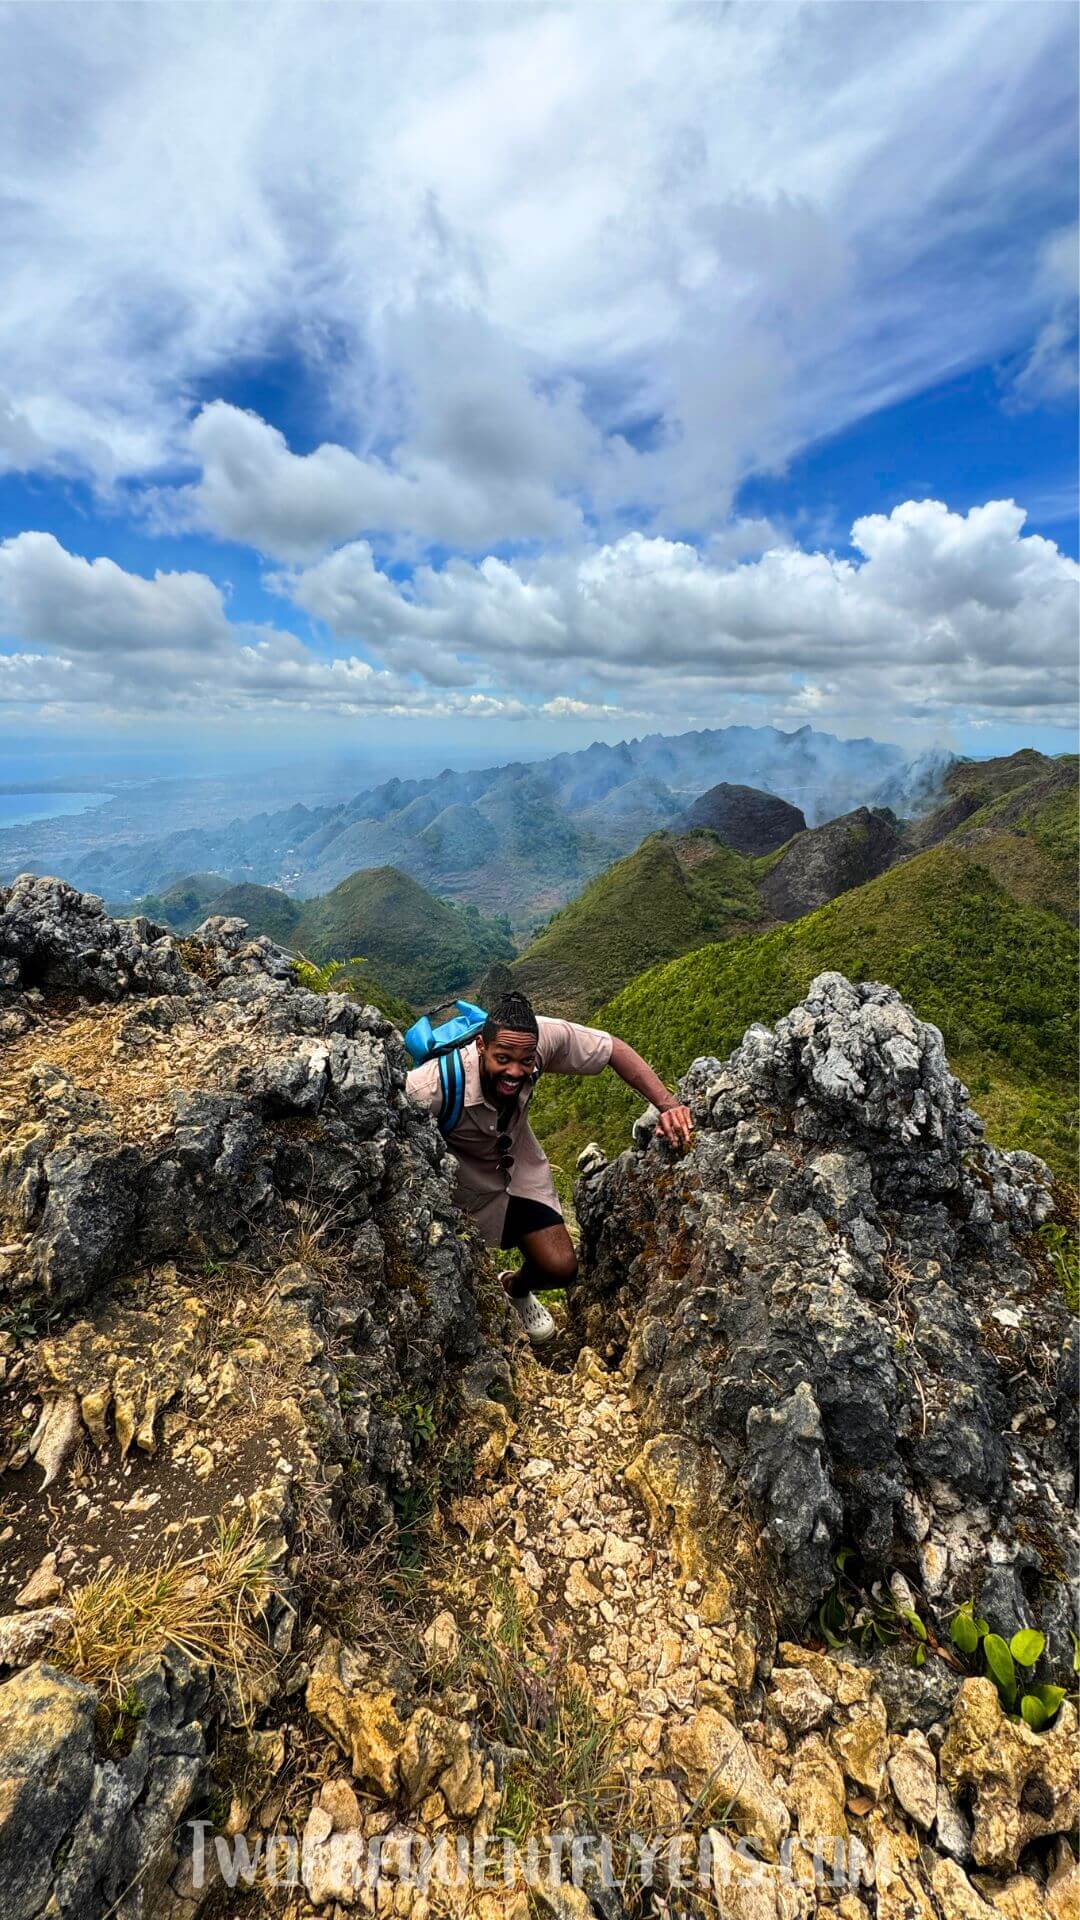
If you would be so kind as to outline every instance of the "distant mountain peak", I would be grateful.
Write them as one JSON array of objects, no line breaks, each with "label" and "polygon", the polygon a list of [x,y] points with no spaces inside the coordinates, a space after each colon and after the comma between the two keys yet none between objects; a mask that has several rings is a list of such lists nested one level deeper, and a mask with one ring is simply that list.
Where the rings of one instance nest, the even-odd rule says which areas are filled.
[{"label": "distant mountain peak", "polygon": [[805,830],[807,824],[802,809],[775,795],[758,788],[721,781],[697,798],[680,823],[683,828],[708,827],[736,852],[754,857],[772,853],[794,835]]}]

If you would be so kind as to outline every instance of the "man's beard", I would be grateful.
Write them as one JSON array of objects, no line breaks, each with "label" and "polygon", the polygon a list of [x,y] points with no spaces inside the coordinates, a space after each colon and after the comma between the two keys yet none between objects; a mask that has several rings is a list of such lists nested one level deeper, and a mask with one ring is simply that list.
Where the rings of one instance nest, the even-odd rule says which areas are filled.
[{"label": "man's beard", "polygon": [[480,1069],[480,1081],[481,1089],[485,1097],[493,1106],[510,1109],[516,1105],[522,1090],[530,1084],[530,1076],[526,1076],[518,1084],[514,1094],[503,1094],[498,1091],[495,1078],[484,1069]]}]

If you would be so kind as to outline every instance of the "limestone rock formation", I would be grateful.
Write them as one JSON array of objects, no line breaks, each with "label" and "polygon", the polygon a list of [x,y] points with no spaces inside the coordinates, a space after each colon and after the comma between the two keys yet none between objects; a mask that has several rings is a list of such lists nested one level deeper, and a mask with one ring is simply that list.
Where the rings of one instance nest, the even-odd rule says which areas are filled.
[{"label": "limestone rock formation", "polygon": [[130,994],[184,993],[189,983],[182,961],[165,929],[143,918],[114,922],[95,896],[79,893],[61,880],[21,874],[10,887],[0,891],[0,983],[8,1006],[30,1018],[18,1003],[25,993],[69,991],[115,1002]]},{"label": "limestone rock formation", "polygon": [[775,1860],[790,1826],[790,1816],[784,1803],[765,1777],[739,1730],[715,1708],[702,1706],[689,1722],[668,1734],[671,1758],[692,1793],[715,1796],[715,1804],[722,1805],[741,1830],[752,1836],[766,1858]]},{"label": "limestone rock formation", "polygon": [[887,869],[901,853],[903,840],[898,822],[888,810],[863,807],[798,835],[758,883],[767,912],[778,920],[788,922],[817,909],[841,893],[869,881]]},{"label": "limestone rock formation", "polygon": [[205,1719],[209,1693],[207,1672],[175,1655],[169,1661],[151,1660],[128,1679],[128,1697],[139,1705],[131,1716],[131,1740],[111,1751],[103,1749],[99,1725],[100,1704],[96,1689],[41,1662],[21,1670],[0,1686],[0,1853],[5,1865],[0,1904],[5,1920],[34,1920],[43,1912],[71,1918],[121,1912],[132,1920],[157,1914],[159,1895],[178,1863],[180,1843],[176,1830],[196,1797],[206,1762]]},{"label": "limestone rock formation", "polygon": [[1025,1255],[1025,1240],[1052,1209],[1048,1170],[1032,1155],[991,1150],[962,1085],[949,1071],[939,1031],[916,1018],[891,989],[824,974],[775,1030],[752,1026],[730,1060],[697,1059],[681,1085],[697,1124],[693,1149],[681,1160],[641,1122],[635,1147],[609,1165],[597,1148],[583,1155],[576,1197],[584,1278],[572,1305],[586,1339],[632,1374],[646,1432],[698,1446],[702,1459],[698,1524],[718,1541],[747,1501],[760,1523],[766,1565],[741,1571],[790,1629],[801,1629],[835,1581],[838,1548],[855,1548],[869,1573],[905,1572],[927,1617],[945,1631],[954,1608],[974,1594],[1000,1633],[1041,1621],[1059,1679],[1072,1667],[1064,1570],[1074,1568],[1075,1325]]},{"label": "limestone rock formation", "polygon": [[751,787],[721,782],[699,796],[678,825],[680,830],[707,827],[736,852],[753,857],[771,853],[795,835],[806,831],[807,822],[801,809],[773,794]]},{"label": "limestone rock formation", "polygon": [[[406,1058],[398,1034],[374,1008],[300,988],[286,955],[233,919],[213,919],[183,942],[148,921],[112,922],[97,901],[55,880],[24,876],[0,896],[0,1325],[0,1466],[4,1489],[0,1656],[0,1853],[17,1850],[21,1890],[0,1889],[0,1913],[101,1915],[149,1916],[174,1861],[173,1826],[205,1792],[210,1721],[226,1725],[272,1699],[304,1609],[354,1543],[397,1524],[445,1444],[497,1461],[510,1432],[505,1300],[476,1241],[461,1229],[442,1141],[405,1097]],[[158,1642],[147,1676],[118,1666],[114,1692],[133,1699],[131,1745],[103,1760],[94,1737],[99,1694],[86,1675],[107,1669],[110,1634],[130,1619],[134,1645]],[[210,1688],[163,1638],[188,1606],[210,1646],[235,1633],[241,1651]],[[466,1761],[444,1737],[440,1773],[462,1800],[477,1791]],[[164,1613],[156,1581],[164,1568],[171,1611]],[[200,1592],[219,1612],[198,1620]]]},{"label": "limestone rock formation", "polygon": [[1072,1701],[1066,1700],[1050,1730],[1036,1734],[1022,1722],[1005,1718],[993,1681],[979,1677],[964,1682],[940,1755],[942,1778],[951,1792],[974,1797],[973,1855],[978,1865],[1003,1873],[1015,1867],[1025,1846],[1039,1837],[1074,1831],[1080,1814],[1080,1791],[1077,1784],[1077,1717]]},{"label": "limestone rock formation", "polygon": [[307,1687],[306,1706],[349,1758],[355,1780],[390,1801],[400,1797],[406,1808],[418,1808],[434,1791],[451,1815],[474,1816],[487,1801],[493,1812],[498,1806],[495,1763],[480,1750],[467,1719],[452,1711],[463,1702],[451,1694],[444,1704],[446,1712],[421,1703],[408,1712],[394,1688],[387,1685],[385,1672],[375,1676],[332,1639],[320,1652]]},{"label": "limestone rock formation", "polygon": [[[775,1032],[753,1027],[729,1062],[697,1061],[684,1082],[699,1128],[692,1153],[678,1160],[639,1122],[635,1149],[610,1166],[597,1148],[581,1160],[583,1292],[544,1366],[512,1349],[505,1298],[454,1204],[445,1151],[431,1122],[406,1105],[401,1041],[374,1009],[300,989],[285,955],[229,918],[178,941],[147,922],[117,923],[59,882],[20,880],[0,904],[0,1920],[194,1920],[223,1863],[216,1842],[295,1847],[295,1885],[283,1905],[263,1881],[237,1897],[254,1911],[364,1913],[427,1920],[445,1908],[406,1881],[413,1842],[457,1852],[512,1824],[640,1821],[664,1836],[711,1826],[716,1905],[747,1920],[808,1920],[822,1905],[842,1920],[1069,1920],[1077,1878],[1063,1835],[1077,1815],[1072,1701],[1041,1734],[1003,1716],[994,1688],[938,1655],[953,1605],[972,1597],[1003,1633],[1040,1621],[1051,1643],[1039,1680],[1066,1666],[1074,1347],[1062,1305],[1029,1262],[1025,1241],[1049,1206],[1041,1163],[989,1150],[940,1042],[889,990],[823,976]],[[816,1613],[841,1547],[891,1645],[822,1645]],[[537,1890],[556,1920],[625,1920],[626,1905],[592,1868],[586,1883]],[[483,1920],[526,1920],[522,1890],[464,1906]],[[818,1869],[839,1847],[859,1882],[825,1888]],[[918,1610],[928,1636],[923,1667],[903,1624]],[[429,1525],[430,1564],[417,1579],[414,1533]]]}]

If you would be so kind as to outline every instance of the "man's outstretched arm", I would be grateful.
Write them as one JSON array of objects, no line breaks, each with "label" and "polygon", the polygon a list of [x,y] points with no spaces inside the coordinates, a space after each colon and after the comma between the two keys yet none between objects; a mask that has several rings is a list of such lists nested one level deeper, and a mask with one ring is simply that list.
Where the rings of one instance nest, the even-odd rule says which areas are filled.
[{"label": "man's outstretched arm", "polygon": [[658,1130],[672,1146],[689,1147],[693,1126],[690,1110],[673,1096],[645,1060],[623,1040],[613,1037],[609,1064],[622,1080],[659,1110]]}]

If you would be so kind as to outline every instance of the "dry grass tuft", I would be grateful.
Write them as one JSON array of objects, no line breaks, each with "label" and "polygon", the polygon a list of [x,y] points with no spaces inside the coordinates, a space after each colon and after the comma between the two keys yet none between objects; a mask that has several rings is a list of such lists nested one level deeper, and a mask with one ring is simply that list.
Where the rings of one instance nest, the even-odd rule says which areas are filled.
[{"label": "dry grass tuft", "polygon": [[264,1543],[256,1532],[223,1527],[216,1544],[207,1554],[170,1560],[158,1567],[138,1571],[127,1567],[113,1569],[73,1591],[68,1600],[74,1617],[71,1636],[55,1657],[59,1664],[118,1699],[125,1698],[126,1676],[145,1660],[173,1651],[210,1664],[246,1722],[259,1687],[276,1665],[264,1631],[266,1609],[276,1590]]},{"label": "dry grass tuft", "polygon": [[584,1677],[570,1662],[568,1642],[559,1634],[541,1648],[529,1648],[519,1604],[510,1585],[497,1576],[493,1584],[498,1624],[488,1640],[464,1646],[460,1658],[469,1681],[477,1688],[484,1731],[504,1745],[509,1755],[498,1829],[521,1843],[531,1832],[580,1827],[588,1831],[618,1833],[629,1805],[630,1761],[622,1720],[600,1716]]},{"label": "dry grass tuft", "polygon": [[395,1557],[396,1535],[388,1528],[356,1547],[348,1547],[333,1528],[306,1511],[302,1505],[299,1513],[293,1571],[306,1615],[355,1647],[368,1651],[404,1655],[414,1648],[419,1629],[412,1590],[400,1580]]},{"label": "dry grass tuft", "polygon": [[306,1267],[325,1281],[339,1281],[348,1263],[344,1235],[348,1220],[347,1210],[336,1201],[319,1201],[314,1194],[314,1168],[307,1194],[290,1205],[294,1217],[281,1250],[281,1259]]},{"label": "dry grass tuft", "polygon": [[219,966],[214,949],[195,939],[192,935],[176,940],[177,949],[187,971],[208,982],[216,981],[219,973]]}]

